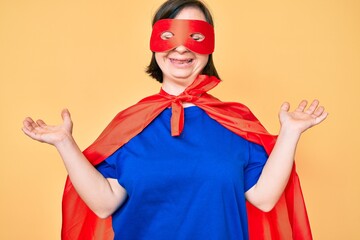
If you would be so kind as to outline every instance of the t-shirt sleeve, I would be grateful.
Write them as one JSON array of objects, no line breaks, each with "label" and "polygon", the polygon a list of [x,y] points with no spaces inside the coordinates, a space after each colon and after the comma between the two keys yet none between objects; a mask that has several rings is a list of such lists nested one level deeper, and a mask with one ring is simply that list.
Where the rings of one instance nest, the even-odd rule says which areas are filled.
[{"label": "t-shirt sleeve", "polygon": [[113,154],[111,155],[102,162],[100,164],[96,165],[96,169],[106,178],[112,178],[117,179],[116,164],[117,159],[119,154],[119,150],[118,150]]},{"label": "t-shirt sleeve", "polygon": [[248,162],[245,168],[244,175],[244,180],[245,178],[244,184],[245,192],[255,185],[257,182],[261,174],[263,168],[268,158],[268,156],[263,146],[250,142],[249,143],[249,155]]}]

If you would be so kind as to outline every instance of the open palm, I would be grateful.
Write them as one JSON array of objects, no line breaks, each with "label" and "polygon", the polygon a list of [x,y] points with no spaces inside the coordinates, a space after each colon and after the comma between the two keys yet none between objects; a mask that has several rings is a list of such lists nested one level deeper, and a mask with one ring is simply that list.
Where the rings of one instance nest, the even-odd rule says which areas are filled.
[{"label": "open palm", "polygon": [[279,117],[281,125],[287,127],[291,128],[293,130],[298,131],[301,133],[310,128],[320,123],[325,120],[328,114],[322,106],[319,106],[319,100],[314,100],[307,109],[307,103],[304,99],[293,112],[289,112],[290,107],[289,103],[284,103],[281,107],[279,114]]},{"label": "open palm", "polygon": [[63,121],[61,125],[54,126],[48,125],[42,120],[34,121],[32,118],[28,117],[23,121],[23,127],[22,129],[25,134],[31,138],[38,141],[43,142],[50,144],[55,145],[60,142],[65,138],[71,136],[72,132],[72,126],[73,126],[70,115],[69,111],[66,109],[64,109],[61,114]]}]

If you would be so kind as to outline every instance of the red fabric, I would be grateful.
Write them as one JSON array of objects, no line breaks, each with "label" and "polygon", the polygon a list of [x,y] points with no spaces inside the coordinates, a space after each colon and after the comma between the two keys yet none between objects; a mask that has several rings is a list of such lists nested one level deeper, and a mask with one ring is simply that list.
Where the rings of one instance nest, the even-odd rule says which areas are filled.
[{"label": "red fabric", "polygon": [[[158,21],[154,24],[150,41],[150,49],[154,52],[163,52],[168,51],[182,45],[194,52],[201,54],[210,54],[214,51],[215,43],[214,30],[213,26],[205,21],[197,20],[171,19],[163,19]],[[196,41],[191,35],[196,33],[201,33],[205,38],[201,41]],[[174,35],[168,39],[164,39],[161,37],[164,32],[168,32]]]},{"label": "red fabric", "polygon": [[[162,91],[157,94],[148,97],[119,113],[105,129],[94,143],[83,152],[93,165],[98,164],[139,133],[157,116],[167,107],[172,107],[171,131],[173,136],[179,135],[183,127],[183,113],[182,102],[191,102],[204,110],[211,117],[230,130],[250,141],[263,145],[269,155],[276,141],[276,137],[268,133],[246,106],[238,103],[224,103],[206,93],[220,82],[217,78],[204,75],[200,75],[180,96],[172,96]],[[267,213],[262,212],[249,203],[247,205],[250,239],[272,240],[305,240],[312,239],[310,227],[298,177],[294,166],[287,186],[283,194],[273,210]],[[63,199],[63,215],[62,238],[67,240],[92,239],[113,239],[113,234],[110,217],[104,220],[99,219],[85,204],[78,196],[69,179],[67,179]]]}]

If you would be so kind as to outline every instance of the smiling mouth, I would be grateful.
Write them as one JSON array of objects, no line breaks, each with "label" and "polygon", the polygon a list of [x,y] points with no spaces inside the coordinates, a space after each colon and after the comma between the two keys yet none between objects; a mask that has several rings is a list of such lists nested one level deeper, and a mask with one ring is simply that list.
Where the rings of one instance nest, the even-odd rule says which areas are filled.
[{"label": "smiling mouth", "polygon": [[178,64],[188,64],[193,62],[193,59],[180,59],[170,58],[171,63]]}]

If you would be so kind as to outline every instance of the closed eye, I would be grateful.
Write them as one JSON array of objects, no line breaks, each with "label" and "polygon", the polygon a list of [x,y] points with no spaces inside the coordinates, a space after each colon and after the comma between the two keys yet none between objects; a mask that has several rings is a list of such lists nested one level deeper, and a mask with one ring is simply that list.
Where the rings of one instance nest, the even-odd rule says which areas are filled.
[{"label": "closed eye", "polygon": [[191,37],[194,38],[192,39],[198,42],[202,42],[205,38],[205,36],[203,34],[199,33],[193,33],[192,35],[191,33]]},{"label": "closed eye", "polygon": [[162,38],[160,39],[167,40],[168,40],[174,36],[175,35],[171,32],[168,31],[164,32],[163,32],[160,37]]}]

